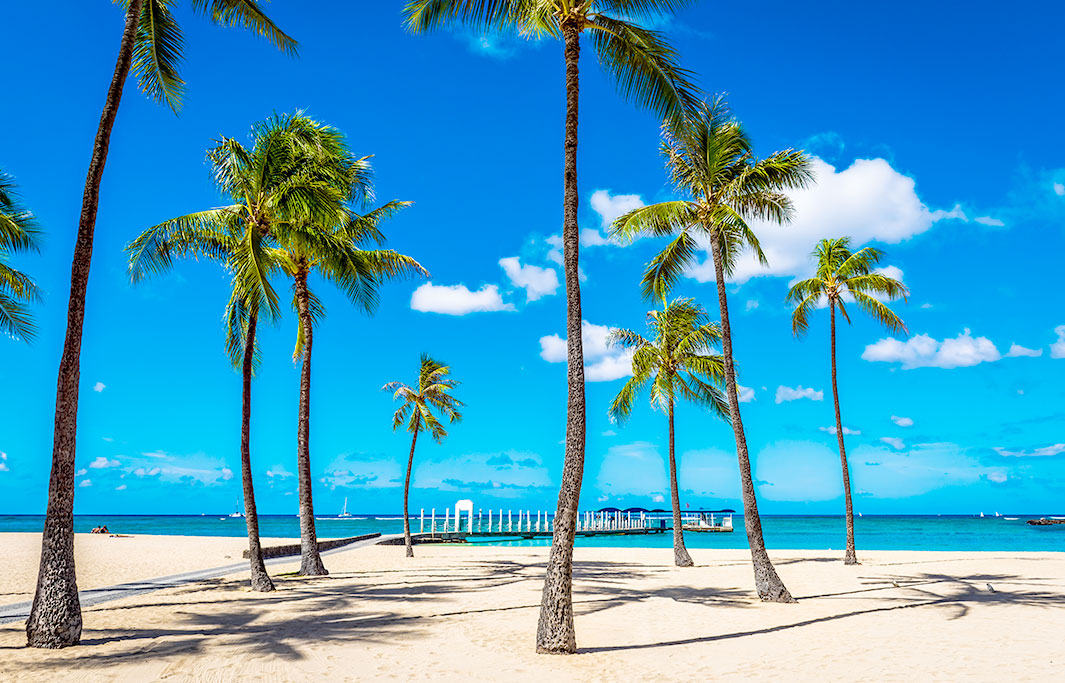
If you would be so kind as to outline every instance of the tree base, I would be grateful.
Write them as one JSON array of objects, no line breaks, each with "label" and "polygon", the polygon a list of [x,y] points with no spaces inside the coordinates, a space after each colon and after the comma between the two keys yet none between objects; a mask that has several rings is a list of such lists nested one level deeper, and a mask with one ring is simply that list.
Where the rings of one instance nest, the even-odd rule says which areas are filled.
[{"label": "tree base", "polygon": [[407,544],[406,549],[406,557],[411,558],[415,557],[414,556],[413,550],[411,546]]},{"label": "tree base", "polygon": [[687,548],[681,548],[675,549],[675,565],[678,567],[693,567],[695,566],[693,561],[686,549]]},{"label": "tree base", "polygon": [[302,558],[300,570],[296,574],[300,576],[325,576],[329,574],[323,563],[319,554],[316,552],[311,555],[305,556]]}]

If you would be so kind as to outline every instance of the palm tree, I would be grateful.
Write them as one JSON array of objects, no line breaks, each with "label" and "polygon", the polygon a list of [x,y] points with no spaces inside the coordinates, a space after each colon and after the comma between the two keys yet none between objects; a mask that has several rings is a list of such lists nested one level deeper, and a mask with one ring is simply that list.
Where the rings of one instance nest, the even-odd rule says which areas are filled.
[{"label": "palm tree", "polygon": [[[257,591],[274,590],[262,558],[253,488],[250,452],[251,384],[257,354],[256,333],[260,315],[272,321],[280,314],[277,294],[268,280],[281,267],[285,253],[276,246],[279,234],[286,234],[287,226],[304,224],[333,225],[349,219],[345,204],[355,170],[331,165],[342,157],[340,133],[301,114],[275,116],[252,126],[253,145],[250,150],[234,139],[224,138],[207,154],[218,186],[233,204],[174,218],[146,230],[127,246],[131,277],[135,283],[171,268],[175,256],[203,256],[220,262],[233,276],[233,290],[227,310],[227,350],[234,365],[241,367],[243,383],[241,458],[252,584]],[[339,178],[348,178],[348,192],[340,190]]]},{"label": "palm tree", "polygon": [[734,356],[728,311],[725,278],[732,273],[737,257],[746,248],[750,248],[763,264],[766,260],[748,220],[757,219],[784,223],[791,218],[792,205],[782,190],[804,186],[811,180],[808,157],[800,151],[784,150],[759,161],[753,154],[751,142],[743,128],[732,117],[723,99],[719,98],[709,104],[704,103],[681,123],[671,122],[664,124],[662,150],[675,190],[688,198],[642,207],[617,218],[611,229],[616,237],[632,240],[642,235],[676,236],[648,265],[642,281],[643,295],[660,299],[696,260],[700,237],[710,243],[715,272],[720,312],[726,386],[740,472],[745,525],[751,551],[757,592],[762,601],[794,602],[766,553],[751,471],[748,450],[737,398]]},{"label": "palm tree", "polygon": [[691,299],[676,299],[660,309],[647,313],[651,341],[628,329],[613,329],[607,340],[611,345],[632,349],[632,377],[627,381],[613,401],[609,411],[610,417],[621,424],[630,416],[635,399],[643,390],[648,389],[652,407],[665,411],[668,421],[668,454],[670,478],[675,564],[680,567],[690,567],[694,564],[684,544],[675,455],[674,408],[678,397],[707,408],[724,420],[729,420],[727,402],[719,387],[725,377],[722,356],[709,353],[721,341],[720,326],[709,322],[704,308]]},{"label": "palm tree", "polygon": [[679,66],[678,56],[661,33],[641,27],[640,23],[660,19],[695,0],[409,0],[404,11],[408,29],[415,33],[429,32],[448,25],[462,25],[471,29],[516,33],[536,39],[546,36],[564,42],[566,115],[565,120],[563,186],[563,267],[566,287],[567,373],[568,398],[565,456],[551,549],[544,585],[536,644],[539,653],[575,653],[576,647],[572,603],[572,555],[584,461],[585,441],[585,404],[579,264],[578,192],[577,171],[580,36],[587,32],[595,52],[623,96],[663,117],[678,118],[696,101],[689,73]]},{"label": "palm tree", "polygon": [[[29,647],[60,648],[79,643],[82,625],[73,556],[73,518],[74,472],[81,340],[99,194],[112,131],[127,76],[133,69],[142,90],[154,100],[167,102],[175,112],[180,106],[184,85],[178,69],[185,43],[171,10],[172,0],[122,0],[126,15],[116,63],[97,130],[85,186],[73,258],[66,333],[58,373],[53,453],[39,573],[35,596],[26,627]],[[220,26],[241,26],[273,42],[280,49],[294,55],[297,45],[264,14],[257,0],[191,0],[192,8]]]},{"label": "palm tree", "polygon": [[413,557],[408,508],[410,482],[414,453],[418,436],[421,431],[428,431],[435,442],[439,444],[448,434],[439,418],[433,412],[434,408],[452,423],[460,421],[462,417],[458,409],[465,404],[450,393],[460,382],[450,378],[450,367],[437,361],[424,352],[420,359],[420,370],[416,388],[397,381],[386,384],[381,390],[393,392],[393,400],[403,400],[393,417],[393,431],[404,425],[413,437],[405,476],[403,508],[404,536],[407,557]]},{"label": "palm tree", "polygon": [[414,259],[391,250],[361,248],[369,243],[382,244],[385,239],[379,228],[381,222],[408,206],[410,202],[393,201],[363,216],[354,215],[344,225],[325,230],[312,225],[295,225],[279,232],[282,249],[281,268],[293,281],[293,305],[298,317],[297,339],[293,359],[301,362],[297,460],[301,538],[301,575],[328,575],[319,553],[314,518],[310,461],[310,404],[311,360],[314,326],[324,315],[324,306],[308,285],[308,278],[312,271],[339,286],[354,304],[370,314],[376,310],[380,285],[386,280],[413,274],[428,276],[428,272]]},{"label": "palm tree", "polygon": [[904,323],[892,310],[876,297],[896,298],[909,296],[907,289],[902,283],[875,269],[885,253],[869,246],[856,252],[852,251],[850,238],[821,239],[812,255],[817,263],[815,276],[801,281],[792,286],[787,295],[787,301],[795,305],[792,320],[793,333],[800,337],[807,333],[809,313],[827,301],[830,313],[831,347],[831,378],[835,412],[836,432],[842,471],[845,502],[846,536],[845,565],[859,564],[856,557],[852,500],[849,469],[845,449],[837,383],[836,350],[836,309],[849,324],[851,322],[845,303],[850,300],[891,332],[907,332]]},{"label": "palm tree", "polygon": [[41,299],[40,290],[30,277],[7,264],[9,254],[25,251],[38,251],[40,233],[33,214],[21,204],[13,179],[0,170],[0,332],[13,338],[31,342],[35,338],[36,326],[25,304],[37,302]]}]

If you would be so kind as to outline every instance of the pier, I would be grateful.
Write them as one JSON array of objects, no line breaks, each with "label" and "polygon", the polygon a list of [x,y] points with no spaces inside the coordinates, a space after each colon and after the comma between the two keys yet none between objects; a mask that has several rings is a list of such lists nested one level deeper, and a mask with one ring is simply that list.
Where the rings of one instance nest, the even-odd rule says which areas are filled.
[{"label": "pier", "polygon": [[[478,509],[475,515],[472,501],[464,500],[456,502],[453,516],[451,508],[445,508],[443,518],[439,520],[435,507],[428,512],[422,507],[419,516],[419,531],[416,535],[419,543],[436,542],[465,542],[480,538],[500,538],[531,539],[552,537],[554,532],[554,515],[542,510]],[[596,511],[587,511],[578,514],[575,534],[579,537],[645,535],[672,532],[672,516],[670,511],[660,510],[604,508]],[[681,514],[684,531],[709,532],[731,532],[733,528],[731,510],[715,511],[694,511]],[[729,514],[717,524],[714,515],[719,513]]]}]

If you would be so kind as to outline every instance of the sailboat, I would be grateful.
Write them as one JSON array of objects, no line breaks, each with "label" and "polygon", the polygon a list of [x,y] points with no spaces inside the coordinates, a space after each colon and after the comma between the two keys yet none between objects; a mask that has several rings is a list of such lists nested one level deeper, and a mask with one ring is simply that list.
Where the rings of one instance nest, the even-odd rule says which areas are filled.
[{"label": "sailboat", "polygon": [[980,518],[984,518],[984,516],[985,516],[983,512],[980,512],[979,516]]},{"label": "sailboat", "polygon": [[239,505],[235,508],[234,512],[228,515],[229,518],[243,518],[245,517],[244,513],[240,512]]},{"label": "sailboat", "polygon": [[341,512],[338,517],[343,518],[351,517],[352,515],[347,510],[347,497],[345,497],[343,507]]}]

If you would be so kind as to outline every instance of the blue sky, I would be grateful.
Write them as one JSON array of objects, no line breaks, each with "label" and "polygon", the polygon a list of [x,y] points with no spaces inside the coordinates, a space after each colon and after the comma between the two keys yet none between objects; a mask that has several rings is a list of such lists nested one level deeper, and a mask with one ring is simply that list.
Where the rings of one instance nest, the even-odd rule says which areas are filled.
[{"label": "blue sky", "polygon": [[[413,381],[421,350],[450,362],[469,408],[444,445],[420,444],[411,507],[442,507],[468,496],[479,506],[553,509],[561,468],[565,413],[564,306],[556,248],[561,212],[562,67],[560,46],[468,34],[413,37],[402,32],[397,3],[337,3],[312,15],[290,0],[269,6],[278,23],[301,42],[301,59],[292,60],[239,32],[220,30],[180,9],[187,38],[187,104],[179,117],[149,102],[130,83],[118,118],[102,192],[82,356],[76,513],[224,512],[239,504],[240,381],[223,354],[221,319],[228,279],[211,263],[183,263],[170,275],[136,288],[129,285],[121,247],[141,230],[168,217],[220,204],[202,156],[217,135],[242,136],[257,119],[300,108],[346,132],[355,151],[374,155],[379,199],[412,199],[416,204],[387,226],[391,246],[423,261],[433,280],[389,285],[376,317],[361,315],[325,284],[317,288],[330,312],[316,336],[311,456],[320,510],[397,511],[408,438],[390,431],[391,402],[378,388],[392,379]],[[1055,260],[1065,247],[1065,170],[1058,30],[1065,11],[1048,1],[1003,13],[995,6],[821,4],[816,14],[792,2],[706,3],[662,24],[707,92],[724,92],[764,153],[799,145],[817,156],[818,186],[795,197],[798,214],[790,229],[759,228],[772,262],[768,271],[742,265],[730,288],[744,415],[765,513],[836,513],[842,507],[828,371],[827,317],[819,314],[807,339],[794,340],[783,300],[789,281],[808,272],[807,253],[819,237],[844,235],[884,248],[913,295],[899,310],[913,336],[894,340],[864,319],[840,330],[840,385],[857,509],[867,513],[1058,512],[1065,489],[1065,321]],[[89,152],[121,29],[121,12],[105,0],[64,7],[25,2],[4,8],[0,37],[11,57],[4,85],[15,106],[0,108],[0,168],[14,175],[48,234],[43,253],[16,259],[47,292],[35,346],[0,339],[0,513],[43,513],[50,459],[55,377],[64,328],[70,257]],[[655,118],[620,100],[587,49],[583,65],[580,154],[583,292],[589,374],[584,506],[652,504],[666,494],[665,418],[642,404],[628,425],[610,425],[605,409],[623,381],[625,360],[601,344],[608,326],[642,327],[647,305],[639,298],[638,276],[658,245],[646,240],[625,248],[606,243],[603,226],[623,209],[671,197],[658,156]],[[254,389],[253,458],[260,511],[294,514],[297,371],[290,359],[295,330],[291,314],[262,337],[266,361]],[[682,497],[693,506],[737,506],[738,482],[730,428],[686,406],[677,421]],[[716,310],[713,279],[698,267],[678,290]]]}]

